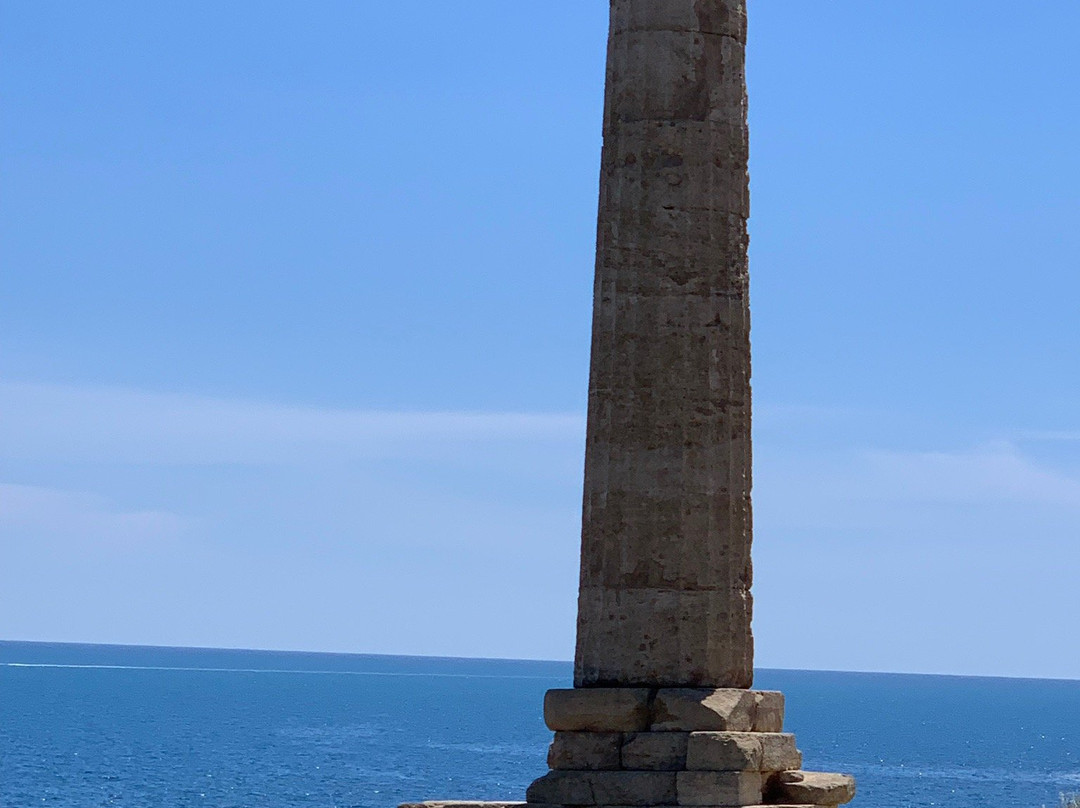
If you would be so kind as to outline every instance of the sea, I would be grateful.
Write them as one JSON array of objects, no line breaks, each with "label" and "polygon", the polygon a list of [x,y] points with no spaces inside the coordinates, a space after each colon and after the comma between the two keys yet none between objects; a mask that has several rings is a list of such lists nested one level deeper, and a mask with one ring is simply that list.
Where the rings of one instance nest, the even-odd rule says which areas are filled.
[{"label": "sea", "polygon": [[[522,800],[527,784],[546,771],[545,756],[551,735],[542,722],[541,701],[547,688],[570,686],[572,667],[566,662],[522,661],[0,642],[0,805],[4,808],[122,806],[129,808],[315,808],[390,808],[402,802],[429,799]],[[754,686],[787,694],[787,730],[795,732],[808,769],[855,774],[860,808],[944,806],[951,808],[1057,808],[1061,793],[1080,792],[1080,681],[1069,681],[777,670],[759,670]]]}]

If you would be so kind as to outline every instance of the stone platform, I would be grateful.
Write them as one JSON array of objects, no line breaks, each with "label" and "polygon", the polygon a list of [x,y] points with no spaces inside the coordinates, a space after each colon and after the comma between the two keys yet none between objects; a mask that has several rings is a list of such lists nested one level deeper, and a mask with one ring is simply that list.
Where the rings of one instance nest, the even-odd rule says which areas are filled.
[{"label": "stone platform", "polygon": [[739,806],[833,807],[851,801],[855,794],[854,779],[849,775],[806,772],[793,734],[783,732],[784,702],[783,693],[726,688],[579,688],[549,690],[544,703],[544,720],[555,735],[548,754],[549,772],[528,786],[525,803],[433,802],[403,804],[402,808],[511,808],[692,806],[696,808]]}]

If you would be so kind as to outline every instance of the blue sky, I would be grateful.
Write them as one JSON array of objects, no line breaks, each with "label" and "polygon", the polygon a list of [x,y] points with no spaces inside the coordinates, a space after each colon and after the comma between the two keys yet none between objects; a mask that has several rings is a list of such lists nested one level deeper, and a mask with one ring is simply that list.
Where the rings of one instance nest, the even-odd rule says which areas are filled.
[{"label": "blue sky", "polygon": [[[0,24],[0,307],[0,638],[551,658],[572,655],[606,2],[559,0],[542,6],[489,0],[448,3],[78,3],[11,0]],[[755,627],[759,666],[1080,677],[1075,627],[1080,616],[1080,304],[1080,57],[1075,48],[1080,6],[1068,0],[1025,5],[988,0],[893,4],[751,0],[752,273],[755,415]]]}]

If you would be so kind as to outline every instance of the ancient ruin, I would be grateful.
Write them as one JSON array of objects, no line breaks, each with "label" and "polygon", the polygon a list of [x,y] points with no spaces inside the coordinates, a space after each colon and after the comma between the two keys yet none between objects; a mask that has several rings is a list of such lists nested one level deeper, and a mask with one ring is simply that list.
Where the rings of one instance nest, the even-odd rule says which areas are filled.
[{"label": "ancient ruin", "polygon": [[751,412],[747,229],[749,211],[747,106],[744,62],[747,27],[745,0],[612,0],[604,113],[574,688],[548,691],[544,704],[545,723],[556,733],[547,758],[551,771],[527,788],[528,806],[836,806],[854,798],[851,776],[804,772],[794,737],[783,732],[784,700],[782,693],[754,691],[751,580]]}]

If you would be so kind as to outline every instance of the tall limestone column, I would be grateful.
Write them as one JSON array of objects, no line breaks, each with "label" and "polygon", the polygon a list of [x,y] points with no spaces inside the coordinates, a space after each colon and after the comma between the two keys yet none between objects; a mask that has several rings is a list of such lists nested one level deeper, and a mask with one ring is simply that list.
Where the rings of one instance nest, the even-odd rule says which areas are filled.
[{"label": "tall limestone column", "polygon": [[751,394],[746,220],[749,214],[747,104],[745,77],[746,12],[744,0],[613,0],[609,33],[592,336],[575,685],[748,687],[752,684],[751,583]]},{"label": "tall limestone column", "polygon": [[526,803],[424,803],[421,808],[601,808],[605,806],[788,806],[837,806],[854,798],[852,777],[804,771],[793,734],[783,732],[784,698],[780,692],[752,691],[750,359],[747,256],[748,148],[745,70],[746,0],[611,0],[594,300],[577,641],[573,688],[548,690],[544,700],[544,720],[555,733],[547,758],[550,771],[527,787]]}]

